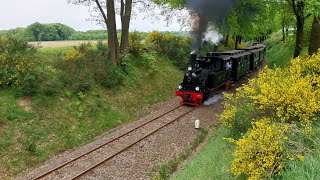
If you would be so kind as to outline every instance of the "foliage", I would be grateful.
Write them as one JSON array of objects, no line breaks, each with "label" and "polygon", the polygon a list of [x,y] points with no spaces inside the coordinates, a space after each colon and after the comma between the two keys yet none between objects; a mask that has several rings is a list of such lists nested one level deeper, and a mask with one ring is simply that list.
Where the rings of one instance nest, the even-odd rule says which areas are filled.
[{"label": "foliage", "polygon": [[[259,78],[250,80],[249,84],[237,89],[237,94],[235,98],[231,95],[226,95],[227,99],[226,108],[225,112],[221,116],[227,126],[231,128],[241,125],[246,127],[240,131],[243,133],[248,129],[248,124],[244,122],[250,122],[254,116],[261,117],[276,117],[284,122],[290,122],[295,121],[300,123],[309,127],[310,123],[315,120],[320,110],[320,82],[319,69],[320,59],[320,55],[316,55],[309,58],[304,58],[300,57],[293,60],[289,68],[276,68],[273,70],[266,68],[259,74]],[[253,115],[247,117],[247,119],[239,119],[236,114],[241,112],[240,107],[244,105],[239,102],[245,102],[247,107],[246,113]]]},{"label": "foliage", "polygon": [[[9,88],[0,91],[0,155],[0,166],[1,170],[0,175],[2,179],[9,179],[20,177],[43,163],[57,154],[73,148],[80,147],[95,140],[96,137],[113,128],[127,124],[136,120],[147,113],[144,107],[172,98],[176,85],[181,79],[183,72],[179,71],[172,63],[171,60],[160,56],[154,56],[152,61],[158,62],[154,64],[158,72],[149,77],[145,67],[141,67],[140,63],[136,63],[137,59],[130,57],[126,60],[129,76],[124,77],[122,85],[115,88],[104,88],[95,80],[88,91],[74,92],[63,85],[58,86],[59,93],[58,96],[47,96],[39,93],[34,96],[30,97],[28,101],[14,96],[14,89]],[[55,63],[64,63],[73,59],[65,60],[60,59],[71,49],[63,49],[62,54],[57,50],[55,55],[51,51],[49,57],[45,56],[47,52],[40,54],[42,59],[46,65],[50,65],[51,67],[41,68],[41,71],[56,71],[48,75],[59,78],[51,80],[61,82],[60,73],[64,73]],[[27,112],[20,104],[21,101],[28,102],[31,112]],[[94,47],[88,51],[95,51],[95,55],[99,56],[100,52]],[[140,97],[143,91],[143,98]]]},{"label": "foliage", "polygon": [[52,96],[58,94],[62,89],[62,83],[59,78],[59,73],[58,69],[51,64],[41,64],[37,69],[38,77],[37,81],[39,85],[38,88],[38,93],[41,94],[48,96]]},{"label": "foliage", "polygon": [[320,2],[316,0],[304,0],[304,1],[306,5],[306,9],[307,13],[309,13],[316,16],[320,16],[320,11],[319,13],[320,7]]},{"label": "foliage", "polygon": [[35,41],[48,41],[63,40],[67,40],[74,32],[75,34],[75,30],[70,27],[59,23],[51,24],[41,24],[37,22],[30,25],[25,29],[25,33],[30,37],[32,38],[28,40]]},{"label": "foliage", "polygon": [[57,66],[61,73],[60,78],[65,87],[67,87],[76,92],[88,90],[95,82],[98,83],[107,88],[111,88],[117,85],[120,85],[123,80],[123,74],[119,67],[114,66],[102,55],[105,55],[106,45],[100,44],[98,50],[94,50],[93,46],[90,44],[82,44],[78,47],[75,47],[62,55],[61,60],[57,61]]},{"label": "foliage", "polygon": [[159,54],[163,54],[169,57],[173,60],[174,64],[180,68],[180,69],[184,69],[187,67],[189,60],[188,62],[189,57],[188,56],[191,48],[191,44],[190,39],[185,37],[177,36],[170,34],[161,34],[160,32],[154,31],[149,34],[146,38],[146,43],[150,43],[151,49],[159,53]]},{"label": "foliage", "polygon": [[277,43],[273,41],[266,42],[268,43],[270,48],[268,49],[267,50],[266,61],[269,68],[279,67],[283,67],[289,65],[292,58],[293,56],[294,42],[291,38],[289,39],[288,39],[284,42],[280,42],[280,39]]},{"label": "foliage", "polygon": [[0,36],[9,36],[18,39],[29,41],[52,41],[73,40],[102,40],[107,39],[107,31],[105,30],[96,30],[80,31],[76,31],[72,28],[66,25],[60,23],[44,24],[42,24],[37,22],[30,25],[25,28],[17,28],[8,30],[4,30],[0,31]]},{"label": "foliage", "polygon": [[171,9],[172,8],[173,9],[182,8],[186,5],[187,1],[188,0],[151,0],[155,3],[159,5],[166,6],[164,5],[169,5]]},{"label": "foliage", "polygon": [[129,34],[129,53],[136,55],[136,56],[140,54],[139,53],[143,51],[143,49],[145,49],[144,45],[142,43],[142,33],[138,32],[133,32]]},{"label": "foliage", "polygon": [[232,162],[231,170],[235,175],[239,175],[244,174],[250,179],[260,179],[271,178],[275,174],[279,176],[285,164],[287,157],[289,157],[286,149],[285,144],[287,137],[285,134],[288,129],[287,127],[280,124],[273,123],[270,119],[265,118],[260,120],[253,123],[253,128],[246,133],[240,140],[227,139],[238,146],[233,153],[236,158]]},{"label": "foliage", "polygon": [[8,30],[1,30],[0,32],[0,36],[13,37],[11,38],[22,40],[31,40],[32,38],[32,36],[27,34],[26,32],[25,34],[25,28],[21,28],[19,27],[14,29]]},{"label": "foliage", "polygon": [[25,41],[12,38],[8,37],[0,37],[0,86],[4,87],[5,86],[12,86],[22,91],[26,95],[35,93],[35,91],[37,88],[37,72],[36,74],[37,63],[36,52],[37,52],[36,48],[29,44]]},{"label": "foliage", "polygon": [[[314,129],[314,125],[319,123],[320,107],[320,54],[311,56],[301,57],[293,59],[289,67],[271,69],[266,68],[258,74],[258,78],[250,80],[249,84],[237,89],[236,95],[232,95],[226,94],[226,99],[225,110],[221,117],[224,125],[231,129],[235,138],[237,138],[244,134],[244,136],[238,140],[231,140],[237,144],[237,149],[234,153],[237,158],[233,161],[232,170],[236,175],[244,174],[253,179],[270,177],[280,174],[285,164],[286,159],[292,160],[297,159],[303,159],[302,152],[319,144],[316,139],[319,132],[318,128]],[[287,135],[288,140],[284,141]]]},{"label": "foliage", "polygon": [[81,32],[83,31],[78,31],[72,34],[68,39],[69,40],[102,40],[107,39],[107,31],[105,30],[88,30],[90,31]]}]

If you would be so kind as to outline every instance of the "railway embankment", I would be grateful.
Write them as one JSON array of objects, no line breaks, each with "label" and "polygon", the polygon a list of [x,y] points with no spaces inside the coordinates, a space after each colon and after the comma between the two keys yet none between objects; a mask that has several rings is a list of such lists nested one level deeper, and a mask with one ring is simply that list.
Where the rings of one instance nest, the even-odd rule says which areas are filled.
[{"label": "railway embankment", "polygon": [[[93,141],[96,137],[113,128],[125,125],[136,120],[150,112],[152,105],[165,101],[174,97],[174,91],[182,76],[182,72],[174,65],[172,60],[163,55],[157,55],[153,52],[142,53],[138,56],[130,55],[124,58],[121,72],[117,69],[111,69],[112,65],[105,66],[102,52],[98,50],[99,46],[83,45],[81,54],[78,47],[46,48],[37,51],[26,44],[22,44],[16,54],[4,54],[10,58],[14,58],[19,61],[11,67],[19,66],[28,63],[24,67],[30,68],[20,72],[18,67],[13,69],[16,74],[7,74],[21,81],[13,81],[1,76],[0,107],[0,150],[1,154],[0,161],[0,179],[9,179],[20,176],[42,164],[49,159],[58,154],[77,148]],[[29,72],[30,69],[37,73],[24,76],[23,72]],[[13,43],[6,47],[9,47],[15,48]],[[36,60],[40,61],[35,68]],[[9,42],[1,39],[1,43]],[[7,85],[4,81],[11,82]],[[102,71],[101,67],[107,71]],[[17,77],[13,75],[22,75]]]},{"label": "railway embankment", "polygon": [[296,59],[292,59],[293,47],[293,41],[289,41],[282,43],[274,43],[267,51],[267,63],[269,68],[258,75],[258,78],[245,85],[237,90],[237,94],[228,96],[225,101],[225,109],[221,117],[221,125],[213,128],[214,132],[208,139],[204,146],[197,151],[194,156],[181,166],[179,171],[173,175],[172,179],[224,179],[261,178],[305,179],[319,177],[320,168],[319,117],[319,104],[320,100],[319,83],[319,65],[320,58],[319,54],[311,57],[304,55]]}]

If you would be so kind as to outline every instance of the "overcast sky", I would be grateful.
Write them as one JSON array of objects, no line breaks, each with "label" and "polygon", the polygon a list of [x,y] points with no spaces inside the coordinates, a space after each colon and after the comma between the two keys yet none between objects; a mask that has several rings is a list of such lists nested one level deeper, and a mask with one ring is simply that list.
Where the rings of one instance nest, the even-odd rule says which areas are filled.
[{"label": "overcast sky", "polygon": [[[102,29],[104,28],[100,25],[96,25],[96,23],[88,20],[91,17],[88,11],[88,7],[70,4],[67,3],[67,0],[1,0],[0,13],[0,30],[5,30],[14,28],[19,27],[25,27],[35,22],[46,23],[62,23],[72,27],[77,30]],[[176,23],[169,25],[171,26],[166,26],[166,23],[163,18],[157,20],[147,19],[143,19],[145,15],[141,14],[135,17],[132,21],[131,26],[131,31],[137,30],[138,31],[148,31],[157,30],[168,31],[172,30],[179,31],[181,27]],[[120,28],[118,21],[117,27]]]}]

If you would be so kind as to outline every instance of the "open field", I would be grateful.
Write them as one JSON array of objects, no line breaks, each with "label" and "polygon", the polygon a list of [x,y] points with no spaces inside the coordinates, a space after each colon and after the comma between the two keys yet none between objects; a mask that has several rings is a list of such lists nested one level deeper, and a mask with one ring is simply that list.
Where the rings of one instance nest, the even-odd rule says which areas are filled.
[{"label": "open field", "polygon": [[50,41],[34,42],[28,42],[31,44],[36,45],[42,48],[46,48],[59,47],[74,46],[77,46],[81,44],[82,43],[86,43],[91,42],[89,43],[95,44],[99,41],[95,40],[81,40],[79,41]]}]

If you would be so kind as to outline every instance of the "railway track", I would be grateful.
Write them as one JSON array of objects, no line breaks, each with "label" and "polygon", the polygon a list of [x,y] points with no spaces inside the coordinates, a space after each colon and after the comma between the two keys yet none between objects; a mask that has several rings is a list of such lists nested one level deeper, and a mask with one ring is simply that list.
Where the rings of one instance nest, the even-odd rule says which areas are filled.
[{"label": "railway track", "polygon": [[[152,119],[147,121],[116,137],[103,143],[100,145],[61,164],[51,169],[46,171],[39,175],[35,177],[31,178],[31,180],[46,179],[46,177],[49,179],[53,179],[57,176],[56,178],[63,179],[78,179],[85,175],[96,168],[110,160],[116,156],[129,149],[133,146],[162,129],[169,125],[196,109],[195,107],[188,107],[180,105]],[[97,159],[100,161],[95,161],[85,168],[81,168],[81,171],[77,172],[69,177],[64,176],[60,171],[66,167],[70,168],[74,164],[84,158],[86,158],[86,162],[93,161],[89,159]],[[121,144],[127,144],[122,147],[117,149],[112,153],[107,156],[103,157],[97,156],[99,150],[106,148],[111,147],[112,143],[116,143]],[[183,113],[175,113],[179,115],[173,118],[164,118],[177,110],[183,111]],[[96,154],[92,158],[88,157],[92,154]],[[138,136],[130,140],[131,136]],[[129,141],[125,143],[121,143],[126,140],[125,139]],[[150,131],[145,129],[151,129]],[[118,145],[113,145],[114,146]]]}]

